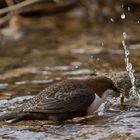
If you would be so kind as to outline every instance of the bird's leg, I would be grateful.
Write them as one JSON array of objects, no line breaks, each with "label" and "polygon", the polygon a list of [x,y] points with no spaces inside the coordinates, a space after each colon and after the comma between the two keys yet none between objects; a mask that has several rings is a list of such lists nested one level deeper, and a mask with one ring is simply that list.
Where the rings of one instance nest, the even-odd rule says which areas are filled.
[{"label": "bird's leg", "polygon": [[122,89],[119,97],[120,97],[120,104],[123,108],[124,107],[124,103],[125,91],[123,90]]},{"label": "bird's leg", "polygon": [[120,95],[120,104],[123,105],[124,105],[124,94],[122,92]]}]

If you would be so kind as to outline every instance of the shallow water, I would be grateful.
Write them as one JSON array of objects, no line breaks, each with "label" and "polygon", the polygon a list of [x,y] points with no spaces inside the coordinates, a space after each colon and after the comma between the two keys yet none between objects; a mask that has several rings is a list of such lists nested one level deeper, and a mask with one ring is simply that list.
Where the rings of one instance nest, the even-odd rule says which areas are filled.
[{"label": "shallow water", "polygon": [[[130,59],[137,74],[140,73],[139,67],[140,53],[139,54],[140,46],[140,33],[139,24],[135,23],[131,24],[131,29],[130,24],[124,23],[119,26],[113,23],[108,23],[103,25],[95,25],[87,28],[85,23],[81,24],[81,20],[70,19],[62,16],[64,22],[56,23],[62,28],[57,28],[48,32],[46,31],[38,31],[29,34],[17,41],[8,41],[5,39],[1,39],[0,52],[0,109],[1,113],[13,108],[28,99],[31,98],[41,90],[53,83],[65,79],[81,79],[86,78],[92,75],[106,73],[125,71],[124,54],[121,44],[122,38],[122,31],[127,32],[128,36],[127,44],[128,42],[131,55],[130,53]],[[13,124],[0,124],[0,139],[17,140],[15,139],[22,140],[40,140],[46,139],[50,140],[63,139],[93,139],[95,140],[100,138],[105,139],[123,139],[127,138],[127,140],[134,139],[140,139],[139,131],[140,129],[140,106],[135,107],[136,101],[132,102],[130,101],[127,108],[121,109],[117,107],[111,112],[106,112],[101,116],[96,116],[89,120],[85,120],[81,122],[66,122],[63,124],[58,124],[48,121],[24,121]]]}]

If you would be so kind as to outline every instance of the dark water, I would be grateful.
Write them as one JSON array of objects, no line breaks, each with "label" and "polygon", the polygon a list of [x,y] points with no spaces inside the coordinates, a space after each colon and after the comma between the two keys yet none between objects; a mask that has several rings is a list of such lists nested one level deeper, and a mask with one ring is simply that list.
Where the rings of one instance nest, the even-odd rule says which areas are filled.
[{"label": "dark water", "polygon": [[[19,104],[32,97],[44,88],[57,81],[65,79],[82,79],[96,74],[116,72],[125,71],[124,54],[121,44],[122,38],[122,32],[125,31],[128,35],[127,42],[131,53],[130,58],[136,73],[140,73],[139,67],[140,53],[139,54],[140,46],[140,31],[138,23],[122,23],[118,24],[109,23],[102,25],[94,25],[87,28],[86,24],[82,21],[64,17],[60,18],[66,23],[61,22],[55,23],[59,27],[49,30],[44,30],[33,32],[16,41],[10,41],[4,38],[1,38],[0,53],[0,109],[1,113],[19,105]],[[103,116],[98,117],[96,116],[87,121],[79,122],[67,122],[63,124],[55,124],[49,121],[24,121],[13,124],[0,124],[0,139],[5,140],[42,140],[49,139],[47,140],[66,139],[88,139],[95,140],[100,138],[109,140],[110,139],[122,139],[129,138],[126,140],[140,139],[139,130],[140,132],[140,107],[131,107],[136,103],[134,102],[130,104],[130,109],[121,110],[118,108],[119,111],[107,112],[103,114]]]}]

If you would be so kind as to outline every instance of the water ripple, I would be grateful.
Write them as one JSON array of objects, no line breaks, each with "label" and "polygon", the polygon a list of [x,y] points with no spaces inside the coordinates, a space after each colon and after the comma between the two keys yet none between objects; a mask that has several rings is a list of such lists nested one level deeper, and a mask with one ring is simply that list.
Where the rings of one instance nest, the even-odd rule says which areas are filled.
[{"label": "water ripple", "polygon": [[8,83],[0,83],[0,89],[4,89],[8,87]]}]

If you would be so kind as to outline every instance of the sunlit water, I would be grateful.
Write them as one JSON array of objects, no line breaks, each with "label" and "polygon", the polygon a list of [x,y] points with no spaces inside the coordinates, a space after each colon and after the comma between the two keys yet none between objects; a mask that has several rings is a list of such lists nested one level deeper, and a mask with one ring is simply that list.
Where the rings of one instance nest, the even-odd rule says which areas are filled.
[{"label": "sunlit water", "polygon": [[[92,75],[115,72],[120,74],[120,71],[125,71],[124,58],[122,47],[120,47],[121,41],[121,33],[120,34],[120,38],[114,39],[114,36],[118,36],[118,32],[115,35],[114,27],[112,26],[100,27],[96,32],[95,27],[89,31],[83,31],[83,25],[81,28],[81,20],[76,27],[72,24],[74,27],[68,26],[66,31],[60,30],[48,35],[48,32],[42,33],[32,34],[21,41],[9,43],[0,46],[0,115],[8,110],[12,109],[31,98],[43,89],[56,82],[66,79],[83,79],[91,76]],[[119,135],[134,139],[135,138],[140,139],[139,133],[140,127],[140,107],[135,105],[135,101],[131,101],[123,108],[119,106],[119,102],[112,100],[113,106],[105,111],[104,106],[100,108],[99,113],[92,117],[92,119],[79,118],[72,122],[66,122],[62,124],[54,124],[54,122],[46,121],[24,121],[13,124],[6,124],[0,123],[0,139],[7,140],[5,139],[12,140],[47,140],[72,139],[83,140],[87,139],[96,140],[103,137],[103,140],[109,135],[114,134],[113,140],[117,137],[116,133],[120,133]],[[139,54],[140,46],[140,39],[136,39],[140,35],[135,35],[132,30],[133,37],[137,42],[130,45],[130,49],[134,49],[131,55],[135,62],[134,64],[138,74],[140,72],[139,68],[140,52]],[[73,32],[70,34],[66,33],[69,31]],[[115,31],[121,31],[120,26],[118,30]],[[114,34],[112,35],[112,30]],[[80,119],[84,120],[80,121]]]}]

